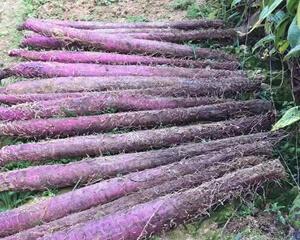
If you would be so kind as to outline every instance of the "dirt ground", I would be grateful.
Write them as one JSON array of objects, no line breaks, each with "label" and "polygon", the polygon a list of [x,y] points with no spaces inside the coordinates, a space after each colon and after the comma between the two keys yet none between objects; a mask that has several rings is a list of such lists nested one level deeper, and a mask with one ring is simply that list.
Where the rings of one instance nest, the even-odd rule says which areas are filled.
[{"label": "dirt ground", "polygon": [[149,20],[177,20],[185,18],[185,13],[182,11],[173,11],[171,7],[171,2],[173,1],[167,0],[154,1],[152,0],[122,0],[117,3],[113,3],[107,6],[100,3],[106,1],[96,1],[80,0],[76,1],[64,0],[65,1],[59,0],[61,1],[48,1],[40,10],[38,16],[43,18],[48,17],[52,18],[58,15],[65,19],[102,20],[111,20],[121,22],[127,21],[128,17],[137,16],[143,17]]}]

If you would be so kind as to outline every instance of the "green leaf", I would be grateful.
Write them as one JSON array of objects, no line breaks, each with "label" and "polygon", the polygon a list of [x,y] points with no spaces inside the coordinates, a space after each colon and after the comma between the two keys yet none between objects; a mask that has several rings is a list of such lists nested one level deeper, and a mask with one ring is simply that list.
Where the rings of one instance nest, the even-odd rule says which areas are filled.
[{"label": "green leaf", "polygon": [[260,14],[259,19],[254,25],[251,30],[251,31],[258,27],[266,18],[270,16],[275,9],[284,1],[282,0],[277,0],[273,1],[270,5],[266,5],[262,10]]},{"label": "green leaf", "polygon": [[297,10],[297,6],[299,2],[299,0],[287,0],[286,8],[287,8],[289,15],[290,13],[293,17],[295,15]]},{"label": "green leaf", "polygon": [[289,217],[289,221],[292,226],[296,229],[299,230],[300,228],[300,194],[299,194],[294,201],[290,210]]},{"label": "green leaf", "polygon": [[289,46],[289,42],[287,40],[283,40],[279,42],[278,41],[277,48],[280,54],[284,54],[286,50],[287,50]]},{"label": "green leaf", "polygon": [[286,17],[287,17],[287,15],[284,11],[280,10],[278,11],[274,14],[271,14],[269,18],[268,16],[268,20],[273,22],[275,25],[279,24],[282,20],[283,19]]},{"label": "green leaf", "polygon": [[295,17],[292,22],[290,26],[288,31],[288,35],[287,38],[290,44],[293,48],[300,44],[300,28],[297,26],[296,21],[296,17]]},{"label": "green leaf", "polygon": [[283,41],[287,41],[286,38],[288,26],[290,25],[291,20],[290,16],[286,15],[277,25],[275,28],[275,45],[278,50],[282,44]]},{"label": "green leaf", "polygon": [[276,26],[275,33],[276,37],[283,37],[286,33],[288,24],[292,21],[291,20],[290,16],[286,15],[284,15],[286,16],[282,18],[281,21],[280,20]]},{"label": "green leaf", "polygon": [[300,57],[300,45],[299,45],[295,47],[290,50],[284,58],[285,61],[290,59],[291,58]]},{"label": "green leaf", "polygon": [[276,37],[272,34],[270,34],[266,36],[258,41],[254,46],[252,50],[253,52],[257,50],[258,48],[266,46],[266,44],[271,43],[269,42],[274,42],[275,38]]},{"label": "green leaf", "polygon": [[269,16],[283,1],[284,0],[276,0],[274,1],[270,4],[266,5],[263,9],[260,14],[260,19],[263,20]]},{"label": "green leaf", "polygon": [[231,7],[234,7],[242,1],[243,0],[233,0],[231,4]]},{"label": "green leaf", "polygon": [[300,119],[300,111],[298,106],[297,106],[288,110],[278,122],[273,126],[272,131],[275,131],[282,128],[292,125],[294,123],[299,121]]},{"label": "green leaf", "polygon": [[299,2],[296,16],[297,20],[297,24],[300,29],[300,2]]}]

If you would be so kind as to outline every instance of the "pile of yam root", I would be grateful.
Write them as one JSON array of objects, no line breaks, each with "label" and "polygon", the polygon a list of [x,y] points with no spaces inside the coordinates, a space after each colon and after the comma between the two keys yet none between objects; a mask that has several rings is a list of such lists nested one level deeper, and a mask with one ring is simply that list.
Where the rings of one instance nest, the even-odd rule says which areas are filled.
[{"label": "pile of yam root", "polygon": [[[26,34],[20,45],[25,48],[12,50],[9,55],[26,61],[19,61],[1,70],[0,77],[5,84],[0,90],[0,135],[15,138],[24,142],[0,148],[0,165],[3,167],[29,161],[30,167],[0,172],[0,191],[43,191],[49,189],[64,189],[57,195],[0,213],[0,238],[18,240],[47,239],[63,240],[72,239],[131,240],[142,239],[165,232],[181,224],[208,215],[211,210],[223,203],[259,188],[267,181],[276,181],[285,177],[285,171],[279,160],[272,157],[273,147],[284,137],[282,132],[268,132],[274,121],[274,112],[271,102],[254,98],[261,89],[262,77],[249,78],[247,71],[242,70],[236,57],[218,48],[203,48],[198,46],[208,42],[218,46],[233,43],[237,37],[236,31],[227,28],[221,20],[201,20],[172,22],[114,23],[56,20],[27,19],[19,28]],[[17,82],[6,81],[12,77],[19,77]]]}]

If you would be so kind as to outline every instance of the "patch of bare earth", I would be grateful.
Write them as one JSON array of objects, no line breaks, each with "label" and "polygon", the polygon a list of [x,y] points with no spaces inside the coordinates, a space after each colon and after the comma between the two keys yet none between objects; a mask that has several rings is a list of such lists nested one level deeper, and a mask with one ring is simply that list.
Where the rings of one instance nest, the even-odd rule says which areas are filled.
[{"label": "patch of bare earth", "polygon": [[66,0],[60,0],[58,1],[49,1],[40,8],[38,16],[42,18],[46,18],[48,17],[52,18],[60,15],[61,18],[68,19],[98,20],[112,20],[121,22],[128,20],[128,17],[137,16],[143,17],[149,20],[177,20],[184,19],[186,14],[184,11],[173,10],[171,6],[172,0],[162,0],[158,1],[154,0],[121,0],[115,3],[112,3],[106,6],[100,3],[101,1],[80,0],[76,1]]}]

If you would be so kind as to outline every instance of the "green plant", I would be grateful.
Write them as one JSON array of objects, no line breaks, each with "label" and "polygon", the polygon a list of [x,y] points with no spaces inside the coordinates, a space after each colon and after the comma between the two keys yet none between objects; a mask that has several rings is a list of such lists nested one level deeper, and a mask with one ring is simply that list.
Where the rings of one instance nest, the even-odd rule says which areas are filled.
[{"label": "green plant", "polygon": [[280,223],[285,224],[287,223],[287,221],[285,217],[282,212],[282,208],[283,209],[286,207],[280,205],[276,202],[274,203],[272,203],[269,207],[265,209],[265,212],[273,213],[276,214],[277,218],[277,219]]},{"label": "green plant", "polygon": [[300,195],[298,195],[295,199],[293,203],[292,207],[289,213],[289,222],[295,229],[299,230],[300,228]]},{"label": "green plant", "polygon": [[191,19],[197,18],[202,16],[200,15],[203,15],[203,12],[201,12],[201,7],[196,3],[193,4],[188,6],[187,11],[187,17]]},{"label": "green plant", "polygon": [[187,10],[186,14],[187,18],[191,19],[200,18],[206,18],[211,19],[215,18],[219,15],[221,7],[221,3],[212,1],[208,4],[203,4],[199,5],[196,0],[175,0],[171,3],[171,7],[176,10]]},{"label": "green plant", "polygon": [[107,6],[112,4],[118,2],[118,0],[95,0],[96,5],[100,5]]},{"label": "green plant", "polygon": [[297,0],[287,0],[286,3],[282,0],[274,0],[258,1],[251,5],[249,1],[237,0],[232,0],[231,7],[232,14],[229,18],[236,20],[238,25],[245,23],[251,27],[250,32],[246,26],[245,32],[251,33],[253,31],[259,28],[263,28],[266,34],[267,35],[257,42],[253,49],[255,51],[258,49],[269,49],[268,54],[270,57],[276,54],[285,55],[284,61],[300,56],[300,2]]},{"label": "green plant", "polygon": [[242,217],[252,216],[254,213],[256,208],[254,202],[245,202],[247,203],[240,205],[242,206],[238,209],[237,214],[237,216]]},{"label": "green plant", "polygon": [[0,193],[0,212],[3,211],[17,207],[23,204],[29,200],[33,198],[32,193],[30,192],[19,193],[15,192],[4,192]]},{"label": "green plant", "polygon": [[175,0],[171,3],[171,7],[176,10],[187,10],[189,6],[193,5],[194,3],[195,5],[195,0]]},{"label": "green plant", "polygon": [[25,17],[37,17],[37,13],[40,7],[44,5],[45,3],[49,1],[50,0],[23,0],[24,8],[25,6],[25,11],[24,13]]},{"label": "green plant", "polygon": [[[300,42],[300,21],[298,24],[297,22],[300,17],[300,2],[296,0],[288,0],[286,4],[287,5],[283,5],[283,0],[278,0],[274,1],[270,1],[268,5],[263,5],[259,17],[257,21],[252,28],[253,30],[262,25],[268,35],[264,39],[268,38],[268,42],[271,42],[273,47],[270,52],[273,53],[285,54],[284,60],[288,60],[291,58],[300,56],[300,50],[299,52]],[[265,43],[263,42],[257,43],[257,48],[261,43],[263,47]]]},{"label": "green plant", "polygon": [[131,23],[142,22],[149,22],[149,21],[146,17],[142,16],[127,16],[127,22],[133,22]]},{"label": "green plant", "polygon": [[[281,110],[281,118],[273,127],[273,131],[293,125],[300,120],[300,112],[299,107],[295,106],[294,102],[289,103],[287,107],[285,103],[291,101],[292,91],[286,89],[293,88],[294,83],[291,66],[293,66],[300,54],[300,4],[299,0],[262,0],[254,2],[250,0],[232,0],[229,12],[231,13],[229,19],[233,20],[239,27],[241,33],[247,35],[246,44],[249,45],[249,40],[257,38],[263,34],[265,35],[255,43],[251,51],[256,55],[261,55],[261,57],[269,66],[265,67],[269,72],[265,72],[270,87],[269,96],[270,100],[273,100],[278,110]],[[281,146],[279,152],[285,160],[287,165],[294,177],[299,174],[294,172],[298,161],[296,158],[297,144],[297,136],[293,136],[285,144]],[[274,75],[274,70],[281,70],[281,82],[277,82],[278,78]],[[290,78],[290,82],[284,80]]]},{"label": "green plant", "polygon": [[187,17],[191,19],[200,18],[205,18],[212,19],[216,18],[217,15],[219,10],[212,4],[202,5],[197,4],[199,3],[193,3],[187,7]]},{"label": "green plant", "polygon": [[275,131],[282,128],[292,125],[292,124],[297,122],[300,121],[300,110],[298,106],[296,106],[291,108],[287,111],[285,113],[279,121],[273,126],[272,131]]},{"label": "green plant", "polygon": [[57,196],[58,190],[56,189],[48,189],[42,193],[42,196],[45,197],[54,197],[56,194]]}]

